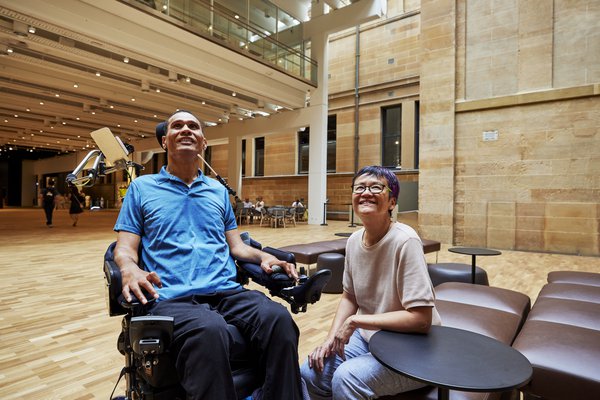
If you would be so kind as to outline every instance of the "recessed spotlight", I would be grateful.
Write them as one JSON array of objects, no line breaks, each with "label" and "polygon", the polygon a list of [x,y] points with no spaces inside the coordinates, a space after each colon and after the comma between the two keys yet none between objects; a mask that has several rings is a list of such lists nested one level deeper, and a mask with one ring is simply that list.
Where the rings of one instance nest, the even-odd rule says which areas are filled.
[{"label": "recessed spotlight", "polygon": [[109,108],[114,109],[114,105],[110,105]]},{"label": "recessed spotlight", "polygon": [[234,14],[234,18],[236,19],[239,19],[240,17],[240,16],[236,14],[235,16]]},{"label": "recessed spotlight", "polygon": [[94,115],[96,114],[95,111],[92,111],[91,114]]},{"label": "recessed spotlight", "polygon": [[160,88],[156,88],[156,93],[160,93],[161,92]]},{"label": "recessed spotlight", "polygon": [[120,124],[116,124],[118,125],[116,126],[120,128],[122,126]]},{"label": "recessed spotlight", "polygon": [[28,108],[25,110],[28,112],[32,111]]},{"label": "recessed spotlight", "polygon": [[39,102],[40,105],[44,105],[44,102],[42,101]]},{"label": "recessed spotlight", "polygon": [[137,100],[135,98],[131,98],[131,101],[134,102]]},{"label": "recessed spotlight", "polygon": [[11,54],[15,51],[13,49],[9,47],[9,48],[6,49],[6,53]]},{"label": "recessed spotlight", "polygon": [[81,117],[76,117],[76,121],[77,119],[79,122],[80,118]]},{"label": "recessed spotlight", "polygon": [[123,60],[124,63],[129,63],[129,58],[128,57],[124,57]]},{"label": "recessed spotlight", "polygon": [[207,103],[204,101],[202,101],[201,104],[204,105]]},{"label": "recessed spotlight", "polygon": [[80,86],[76,83],[74,83],[73,86],[74,88],[78,88]]},{"label": "recessed spotlight", "polygon": [[60,94],[56,93],[55,96],[56,97],[60,97]]},{"label": "recessed spotlight", "polygon": [[18,114],[14,114],[14,117],[17,118],[20,116]]},{"label": "recessed spotlight", "polygon": [[67,123],[63,121],[62,124],[62,125],[66,125]]},{"label": "recessed spotlight", "polygon": [[236,92],[232,92],[232,96],[235,97],[237,96]]},{"label": "recessed spotlight", "polygon": [[32,26],[29,26],[28,31],[29,33],[34,34],[36,33],[36,28]]},{"label": "recessed spotlight", "polygon": [[135,118],[134,123],[137,123],[139,121],[136,119]]},{"label": "recessed spotlight", "polygon": [[95,74],[96,76],[100,77],[101,76],[101,72],[97,71]]}]

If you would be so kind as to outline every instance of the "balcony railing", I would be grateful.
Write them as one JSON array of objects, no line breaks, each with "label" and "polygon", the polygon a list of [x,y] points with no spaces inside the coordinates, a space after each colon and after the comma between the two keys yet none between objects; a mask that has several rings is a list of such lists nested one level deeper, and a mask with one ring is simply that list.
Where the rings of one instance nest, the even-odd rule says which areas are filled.
[{"label": "balcony railing", "polygon": [[[121,0],[119,1],[146,12],[213,42],[227,47],[232,50],[245,55],[276,69],[283,71],[316,87],[318,63],[306,55],[311,43],[303,40],[302,24],[274,5],[259,9],[253,5],[257,0],[244,0],[236,3],[240,8],[237,12],[228,8],[217,0]],[[266,3],[261,1],[261,6]]]}]

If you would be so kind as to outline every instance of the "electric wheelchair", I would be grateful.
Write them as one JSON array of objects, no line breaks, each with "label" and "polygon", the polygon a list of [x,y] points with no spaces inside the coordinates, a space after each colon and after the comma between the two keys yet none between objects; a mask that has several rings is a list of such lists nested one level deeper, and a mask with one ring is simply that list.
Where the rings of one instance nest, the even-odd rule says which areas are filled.
[{"label": "electric wheelchair", "polygon": [[[173,318],[162,316],[147,316],[147,307],[135,300],[129,303],[123,299],[120,269],[114,262],[113,251],[116,243],[112,243],[104,255],[104,270],[106,285],[107,304],[110,316],[124,315],[122,322],[122,330],[118,338],[117,345],[119,352],[125,356],[125,365],[120,373],[115,390],[121,378],[125,376],[126,386],[125,396],[114,397],[113,400],[174,400],[187,398],[185,392],[179,384],[173,360],[170,354],[169,349],[173,336]],[[248,283],[250,278],[255,282],[267,288],[272,296],[280,297],[289,303],[293,313],[305,312],[309,303],[314,303],[320,299],[322,290],[331,277],[331,271],[323,269],[310,277],[301,274],[298,285],[284,273],[274,272],[269,276],[257,264],[235,261],[238,268],[238,281],[244,285]],[[243,336],[233,325],[227,325],[234,340],[231,350],[230,361],[236,392],[239,400],[250,396],[253,390],[261,386],[262,380],[255,362],[256,358],[250,351]],[[294,254],[268,247],[264,248],[244,232],[241,236],[245,243],[271,254],[281,260],[295,264]]]}]

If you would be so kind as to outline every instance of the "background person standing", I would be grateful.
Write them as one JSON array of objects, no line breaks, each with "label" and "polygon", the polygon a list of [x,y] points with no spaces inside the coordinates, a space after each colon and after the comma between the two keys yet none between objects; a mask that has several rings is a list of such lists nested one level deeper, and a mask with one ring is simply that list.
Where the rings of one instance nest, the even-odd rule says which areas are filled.
[{"label": "background person standing", "polygon": [[55,187],[55,180],[51,180],[48,186],[42,192],[42,205],[44,209],[46,217],[46,225],[51,228],[52,226],[53,211],[55,207],[55,200],[58,193]]}]

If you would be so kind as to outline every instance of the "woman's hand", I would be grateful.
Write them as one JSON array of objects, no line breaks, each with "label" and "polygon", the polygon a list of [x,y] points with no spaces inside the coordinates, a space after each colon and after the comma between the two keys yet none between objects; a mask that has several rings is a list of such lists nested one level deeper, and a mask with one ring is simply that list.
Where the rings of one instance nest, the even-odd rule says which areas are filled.
[{"label": "woman's hand", "polygon": [[328,338],[319,346],[314,349],[312,353],[309,354],[308,359],[309,367],[313,369],[318,372],[322,372],[324,367],[324,360],[332,354],[333,354],[333,346],[334,342],[333,338]]},{"label": "woman's hand", "polygon": [[357,327],[353,324],[353,314],[346,319],[342,325],[335,333],[333,340],[332,350],[340,357],[345,360],[345,352],[344,354],[345,345],[349,343],[350,338]]}]

